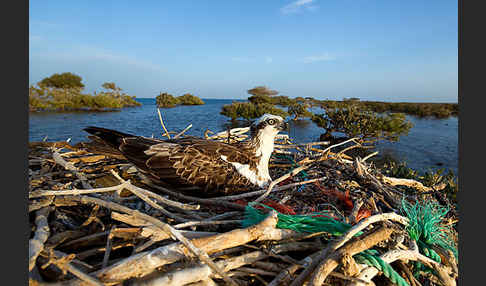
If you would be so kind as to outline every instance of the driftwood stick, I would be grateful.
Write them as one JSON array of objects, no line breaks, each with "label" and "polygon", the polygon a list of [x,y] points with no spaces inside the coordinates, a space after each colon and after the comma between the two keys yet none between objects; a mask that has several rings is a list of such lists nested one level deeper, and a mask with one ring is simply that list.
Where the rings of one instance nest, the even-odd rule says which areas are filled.
[{"label": "driftwood stick", "polygon": [[[29,212],[35,211],[44,207],[46,207],[53,203],[54,198],[53,196],[49,196],[49,197],[34,201],[29,200],[29,208],[28,212],[31,213]],[[29,195],[30,197],[30,193],[29,191]]]},{"label": "driftwood stick", "polygon": [[251,265],[258,268],[269,271],[279,273],[284,269],[287,264],[278,263],[262,261],[257,261],[251,264]]},{"label": "driftwood stick", "polygon": [[129,182],[128,186],[124,187],[130,191],[134,191],[145,194],[147,196],[155,199],[160,202],[173,207],[186,210],[196,210],[200,209],[200,205],[193,205],[185,204],[175,201],[170,200],[150,191],[136,186],[132,184],[131,184],[129,180],[127,181],[120,177],[114,170],[110,170],[110,171],[121,183]]},{"label": "driftwood stick", "polygon": [[383,182],[389,184],[393,186],[401,185],[411,187],[423,192],[432,191],[436,191],[444,189],[446,186],[446,184],[439,184],[433,187],[428,187],[423,185],[422,183],[412,179],[396,178],[392,177],[382,176],[381,178]]},{"label": "driftwood stick", "polygon": [[210,221],[213,220],[217,220],[230,217],[241,217],[242,215],[242,213],[238,211],[234,211],[230,212],[227,212],[210,217],[204,220]]},{"label": "driftwood stick", "polygon": [[92,240],[96,240],[108,235],[110,231],[105,231],[97,233],[96,233],[78,238],[64,243],[62,245],[63,248],[75,245],[85,243],[83,242],[88,242]]},{"label": "driftwood stick", "polygon": [[408,218],[399,215],[395,213],[383,213],[381,214],[373,215],[361,221],[349,230],[338,240],[331,246],[330,250],[333,251],[337,249],[346,243],[351,238],[371,224],[381,221],[390,220],[398,222],[404,225],[408,225]]},{"label": "driftwood stick", "polygon": [[264,194],[263,194],[255,200],[253,201],[256,203],[260,202],[266,198],[272,190],[275,185],[284,180],[292,176],[294,176],[298,174],[300,172],[310,167],[310,165],[303,165],[280,177],[278,179],[271,182]]},{"label": "driftwood stick", "polygon": [[[131,215],[127,215],[112,211],[111,214],[111,218],[115,220],[120,221],[129,225],[138,227],[142,227],[139,233],[141,237],[149,237],[153,243],[159,241],[171,238],[171,236],[165,232],[156,227],[152,224]],[[188,231],[180,230],[179,232],[184,236],[189,239],[194,238],[204,237],[217,234],[219,233],[214,232]],[[141,250],[139,248],[137,252]],[[150,243],[147,247],[151,245]]]},{"label": "driftwood stick", "polygon": [[[196,266],[177,271],[173,271],[143,282],[135,285],[181,285],[205,279],[209,277],[214,278],[221,278],[207,266],[203,265]],[[222,271],[227,272],[245,265],[251,264],[255,262],[269,257],[271,255],[263,251],[256,251],[216,262]],[[295,242],[275,246],[270,250],[275,254],[291,251],[299,251],[316,248],[321,244],[316,243],[300,242]]]},{"label": "driftwood stick", "polygon": [[166,216],[173,219],[178,222],[186,222],[189,220],[184,218],[183,218],[173,213],[168,211],[164,208],[153,201],[145,194],[140,191],[136,188],[131,188],[130,191],[135,195],[147,203],[147,204],[160,211]]},{"label": "driftwood stick", "polygon": [[380,153],[377,151],[374,152],[366,156],[362,159],[360,160],[363,162],[364,162],[368,159]]},{"label": "driftwood stick", "polygon": [[102,268],[103,268],[107,267],[112,247],[112,243],[113,231],[115,228],[113,225],[107,237],[106,249],[102,263]]},{"label": "driftwood stick", "polygon": [[[423,255],[419,253],[417,247],[411,247],[411,250],[392,250],[388,252],[381,255],[380,258],[386,262],[391,263],[397,260],[402,260],[407,261],[409,260],[418,261],[436,270],[438,274],[444,285],[451,286],[456,285],[455,280],[449,275],[454,272],[448,267],[442,265]],[[367,267],[361,271],[357,278],[358,278],[367,282],[372,281],[370,280],[380,272],[376,268],[372,267]],[[362,286],[363,283],[356,282],[349,285],[351,286]]]},{"label": "driftwood stick", "polygon": [[125,182],[116,186],[100,188],[86,189],[61,190],[37,190],[29,193],[29,198],[34,198],[46,196],[67,195],[81,195],[93,193],[97,193],[110,192],[116,191],[125,188],[130,184],[128,180]]},{"label": "driftwood stick", "polygon": [[[239,128],[234,128],[229,130],[231,136],[232,135],[240,135],[245,133],[249,131],[251,129],[248,127],[243,127]],[[212,136],[206,139],[211,139],[226,138],[227,136],[228,131],[221,131]]]},{"label": "driftwood stick", "polygon": [[74,172],[75,174],[80,180],[84,189],[91,189],[93,188],[90,184],[86,176],[86,175],[81,172],[75,167],[73,163],[65,161],[57,150],[54,150],[53,154],[52,156],[55,162],[56,163],[62,166],[67,170]]},{"label": "driftwood stick", "polygon": [[352,256],[363,251],[372,247],[378,243],[387,240],[395,230],[386,227],[382,227],[377,230],[373,232],[365,237],[356,239],[356,240],[346,245],[338,251],[333,253],[324,259],[317,267],[313,275],[310,280],[309,286],[323,285],[322,284],[329,274],[339,265],[344,255]]},{"label": "driftwood stick", "polygon": [[182,244],[188,248],[192,252],[207,264],[217,273],[221,275],[225,281],[233,285],[238,285],[217,268],[206,253],[200,250],[195,246],[187,239],[183,236],[176,230],[169,225],[162,222],[161,221],[150,216],[142,213],[117,204],[112,202],[107,202],[96,198],[86,197],[81,197],[81,202],[85,201],[95,203],[106,207],[113,208],[120,211],[128,213],[145,220],[153,224],[169,234],[175,237],[182,242]]},{"label": "driftwood stick", "polygon": [[[360,139],[356,137],[355,137],[344,141],[330,146],[326,148],[321,152],[324,153],[332,149],[333,148],[343,145],[350,142],[353,142],[357,144],[361,144],[356,141]],[[321,154],[317,154],[320,156],[321,156]]]},{"label": "driftwood stick", "polygon": [[203,221],[190,221],[172,226],[176,229],[179,229],[188,227],[192,226],[211,225],[231,224],[240,224],[241,222],[241,220],[226,220],[216,221],[210,220],[207,220]]},{"label": "driftwood stick", "polygon": [[[95,274],[102,282],[119,282],[134,277],[142,277],[152,272],[158,267],[175,262],[184,258],[187,251],[182,243],[173,243],[147,252],[143,252],[133,255],[97,272]],[[277,222],[277,212],[272,212],[267,218],[258,224],[244,229],[238,229],[225,233],[213,236],[190,240],[195,246],[209,254],[215,252],[247,243],[254,240],[258,240],[281,239],[285,237],[290,237],[295,232],[281,231],[273,231]],[[75,200],[86,202],[91,202],[100,201],[89,197],[81,199],[75,196]],[[71,285],[80,285],[79,281],[70,281]],[[118,210],[124,212],[128,212],[125,210]]]},{"label": "driftwood stick", "polygon": [[209,199],[194,197],[182,194],[168,189],[154,184],[147,180],[144,180],[143,183],[151,187],[166,193],[172,196],[177,198],[196,202],[201,204],[217,206],[222,206],[238,210],[244,211],[245,207],[241,205],[215,199]]},{"label": "driftwood stick", "polygon": [[[250,192],[237,195],[228,196],[216,197],[212,199],[225,200],[236,200],[249,197],[260,195],[266,192],[268,190],[263,189],[258,191]],[[327,178],[328,177],[324,177],[320,178],[317,178],[304,181],[300,182],[293,183],[282,186],[275,187],[270,191],[272,192],[285,190],[293,187],[311,183],[318,181],[326,180]]]},{"label": "driftwood stick", "polygon": [[41,253],[44,248],[44,243],[46,242],[50,232],[48,222],[48,216],[50,211],[50,207],[44,207],[36,212],[35,225],[36,223],[36,230],[33,238],[29,240],[29,272],[34,268],[37,257]]},{"label": "driftwood stick", "polygon": [[[176,286],[195,282],[209,278],[221,278],[220,276],[213,272],[211,268],[206,265],[198,265],[198,266],[186,268],[181,270],[169,272],[146,281],[136,283],[132,286],[153,286],[157,285]],[[261,251],[255,251],[239,256],[230,258],[222,261],[218,261],[216,264],[222,271],[226,272],[254,262],[269,257]]]},{"label": "driftwood stick", "polygon": [[[105,246],[99,246],[80,252],[76,253],[76,257],[81,260],[84,260],[89,257],[100,254],[101,253],[105,253],[107,250]],[[127,241],[119,242],[111,245],[112,250],[115,250],[128,247],[133,247],[134,245],[132,241],[128,240]]]},{"label": "driftwood stick", "polygon": [[179,232],[167,224],[161,223],[154,221],[153,223],[168,233],[169,233],[176,237],[182,244],[207,265],[213,271],[221,276],[225,282],[229,284],[238,286],[239,285],[235,282],[228,276],[216,265],[205,251],[198,248],[189,240],[186,238]]},{"label": "driftwood stick", "polygon": [[160,122],[164,130],[166,135],[169,138],[167,139],[171,139],[170,135],[164,124],[161,114],[160,110],[161,109],[157,108],[158,115],[160,120]]},{"label": "driftwood stick", "polygon": [[336,154],[336,156],[347,155],[344,153],[348,151],[356,148],[361,147],[361,144],[356,144],[358,145],[354,145],[347,147],[344,149],[340,151]]},{"label": "driftwood stick", "polygon": [[176,135],[175,134],[174,139],[176,139],[180,137],[181,136],[192,127],[192,124],[189,124],[186,128]]},{"label": "driftwood stick", "polygon": [[[403,193],[387,185],[383,185],[381,181],[369,172],[367,167],[357,158],[352,163],[356,171],[359,178],[370,181],[371,185],[388,200],[382,200],[382,202],[390,208],[398,209],[401,204],[400,199],[396,195],[392,194],[395,193],[401,196],[403,195]],[[393,204],[391,207],[389,203]]]},{"label": "driftwood stick", "polygon": [[268,285],[269,286],[287,285],[296,271],[301,268],[307,268],[312,262],[314,260],[319,256],[320,252],[320,251],[312,254],[299,261],[297,264],[293,264],[278,274]]},{"label": "driftwood stick", "polygon": [[236,270],[241,271],[252,274],[256,274],[270,276],[276,276],[278,273],[273,272],[259,269],[255,268],[247,267],[241,267]]},{"label": "driftwood stick", "polygon": [[55,265],[64,272],[67,271],[71,273],[75,276],[89,285],[104,286],[99,280],[83,272],[76,267],[71,264],[71,260],[75,258],[75,254],[67,255],[60,251],[52,250],[51,254],[52,254],[46,266],[51,263]]},{"label": "driftwood stick", "polygon": [[86,233],[85,231],[75,230],[66,230],[66,231],[55,233],[57,234],[50,235],[48,239],[45,244],[47,247],[51,248],[55,248],[60,245],[67,241],[77,239],[87,234]]},{"label": "driftwood stick", "polygon": [[385,213],[371,216],[361,221],[350,229],[341,237],[337,240],[332,243],[325,249],[319,252],[318,257],[312,261],[310,265],[297,277],[291,285],[292,286],[302,285],[304,281],[317,266],[319,262],[327,257],[328,253],[332,253],[348,241],[358,233],[373,223],[386,220],[392,220],[397,221],[403,224],[408,224],[408,219],[394,213]]}]

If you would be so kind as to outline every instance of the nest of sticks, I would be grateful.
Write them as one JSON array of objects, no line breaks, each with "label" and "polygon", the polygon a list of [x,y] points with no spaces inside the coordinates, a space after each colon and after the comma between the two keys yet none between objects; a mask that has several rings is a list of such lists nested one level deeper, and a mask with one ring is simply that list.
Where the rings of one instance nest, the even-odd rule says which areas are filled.
[{"label": "nest of sticks", "polygon": [[[29,283],[35,285],[318,285],[456,285],[458,274],[456,255],[449,249],[432,245],[433,251],[439,258],[426,255],[410,234],[410,220],[403,211],[403,202],[425,201],[449,209],[439,224],[452,226],[457,220],[457,213],[441,190],[444,186],[427,187],[417,181],[386,177],[370,163],[365,158],[351,157],[345,153],[361,145],[355,138],[330,146],[328,142],[314,142],[306,144],[293,144],[286,135],[276,138],[276,149],[271,159],[270,170],[274,182],[265,190],[253,189],[241,194],[216,197],[196,197],[186,190],[152,184],[120,154],[108,148],[95,139],[72,146],[67,142],[30,142],[29,147],[29,217],[31,232],[29,244]],[[304,215],[317,218],[316,212],[348,226],[340,235],[324,230],[315,232],[297,231],[291,227],[282,227],[282,220]],[[230,142],[247,139],[247,128],[238,128],[209,136],[210,132],[205,133],[205,138]],[[250,207],[264,215],[264,219],[246,227],[242,225]],[[457,232],[450,226],[447,233],[457,246]],[[382,264],[381,268],[363,259],[371,255]],[[165,131],[167,137],[182,136],[186,129],[179,133]]]}]

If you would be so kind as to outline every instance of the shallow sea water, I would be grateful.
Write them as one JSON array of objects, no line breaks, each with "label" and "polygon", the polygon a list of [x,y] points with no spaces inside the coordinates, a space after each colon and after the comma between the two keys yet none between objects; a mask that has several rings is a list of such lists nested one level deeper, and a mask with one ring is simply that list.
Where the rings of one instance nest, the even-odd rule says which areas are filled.
[{"label": "shallow sea water", "polygon": [[[138,98],[143,105],[141,107],[125,108],[117,112],[87,112],[53,113],[45,112],[31,113],[29,117],[29,141],[42,141],[47,137],[47,141],[61,141],[70,138],[73,144],[86,140],[88,134],[82,129],[88,126],[96,126],[108,128],[143,136],[161,138],[162,130],[158,116],[154,98]],[[400,160],[406,161],[408,167],[423,172],[429,169],[435,169],[442,168],[452,170],[456,175],[458,171],[458,117],[452,117],[445,119],[423,119],[412,116],[406,116],[414,125],[407,136],[402,136],[398,142],[380,142],[377,146],[377,150],[382,154],[387,153]],[[228,118],[219,114],[224,104],[229,104],[234,100],[220,99],[203,99],[206,104],[201,106],[182,106],[166,109],[160,109],[164,123],[169,131],[181,131],[190,124],[194,125],[185,134],[202,137],[206,129],[216,132],[225,130],[228,123]],[[291,121],[289,135],[296,143],[316,141],[324,130],[309,120],[301,120],[296,122]]]}]

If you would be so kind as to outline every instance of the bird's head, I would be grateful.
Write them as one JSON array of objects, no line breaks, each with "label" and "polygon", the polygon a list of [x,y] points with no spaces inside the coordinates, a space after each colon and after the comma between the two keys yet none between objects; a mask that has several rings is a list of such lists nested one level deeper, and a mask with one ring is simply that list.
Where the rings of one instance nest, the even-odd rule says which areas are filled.
[{"label": "bird's head", "polygon": [[257,119],[250,127],[251,134],[253,137],[258,136],[267,136],[274,137],[281,131],[288,129],[288,123],[284,121],[282,117],[275,115],[269,114],[265,114]]}]

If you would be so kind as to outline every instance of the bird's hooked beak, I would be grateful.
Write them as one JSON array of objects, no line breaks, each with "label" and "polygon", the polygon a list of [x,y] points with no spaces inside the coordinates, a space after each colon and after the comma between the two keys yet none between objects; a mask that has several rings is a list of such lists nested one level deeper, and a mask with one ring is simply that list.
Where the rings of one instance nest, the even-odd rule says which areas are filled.
[{"label": "bird's hooked beak", "polygon": [[288,131],[289,127],[289,126],[288,122],[282,122],[278,125],[278,129],[281,131]]}]

